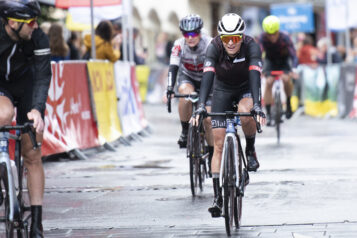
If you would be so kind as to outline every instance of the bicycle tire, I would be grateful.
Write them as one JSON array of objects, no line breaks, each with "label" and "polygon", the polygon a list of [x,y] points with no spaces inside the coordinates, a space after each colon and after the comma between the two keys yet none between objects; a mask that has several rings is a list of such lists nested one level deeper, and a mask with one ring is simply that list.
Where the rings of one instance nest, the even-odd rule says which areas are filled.
[{"label": "bicycle tire", "polygon": [[198,184],[197,185],[198,180],[196,170],[197,170],[196,161],[195,141],[195,133],[194,128],[190,123],[188,132],[187,149],[187,155],[189,158],[189,163],[190,181],[190,185],[192,196],[194,196],[197,194],[197,190]]},{"label": "bicycle tire", "polygon": [[230,236],[233,225],[234,216],[236,207],[235,203],[236,191],[234,177],[235,177],[234,164],[234,145],[232,137],[228,137],[225,145],[224,152],[225,150],[224,157],[225,155],[224,164],[225,162],[224,169],[224,187],[223,185],[224,191],[224,213],[226,232],[228,236]]},{"label": "bicycle tire", "polygon": [[204,132],[200,131],[199,131],[199,141],[198,145],[199,145],[198,149],[199,167],[199,185],[201,193],[203,190],[203,184],[204,184],[207,173],[206,162],[206,158],[203,158],[205,154],[206,150]]},{"label": "bicycle tire", "polygon": [[[242,208],[242,203],[243,195],[238,192],[238,189],[240,188],[236,188],[236,194],[234,202],[234,207],[235,205],[234,212],[234,220],[236,228],[239,229],[241,224]],[[242,166],[243,160],[243,154],[242,156],[243,151],[239,148],[241,148],[241,146],[238,146],[238,172],[237,172],[239,181],[240,183],[242,182],[243,164]],[[241,139],[237,138],[237,141],[240,145],[240,140]]]},{"label": "bicycle tire", "polygon": [[[14,222],[9,220],[10,208],[10,200],[9,189],[7,172],[3,171],[2,170],[3,177],[2,175],[2,180],[4,184],[5,193],[4,200],[5,219],[5,226],[6,234],[6,238],[13,238],[14,236]],[[1,167],[6,170],[6,165],[5,165]]]},{"label": "bicycle tire", "polygon": [[282,105],[281,101],[280,92],[275,92],[275,123],[277,135],[277,143],[280,144],[281,129],[280,125],[281,123],[282,109]]}]

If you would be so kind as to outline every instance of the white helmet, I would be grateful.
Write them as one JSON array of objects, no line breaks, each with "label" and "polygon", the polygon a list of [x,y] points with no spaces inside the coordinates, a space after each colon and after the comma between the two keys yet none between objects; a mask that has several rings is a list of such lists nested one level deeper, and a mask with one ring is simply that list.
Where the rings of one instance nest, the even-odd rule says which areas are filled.
[{"label": "white helmet", "polygon": [[219,22],[217,28],[219,35],[232,35],[243,34],[245,30],[246,26],[244,21],[238,14],[232,13],[226,13]]}]

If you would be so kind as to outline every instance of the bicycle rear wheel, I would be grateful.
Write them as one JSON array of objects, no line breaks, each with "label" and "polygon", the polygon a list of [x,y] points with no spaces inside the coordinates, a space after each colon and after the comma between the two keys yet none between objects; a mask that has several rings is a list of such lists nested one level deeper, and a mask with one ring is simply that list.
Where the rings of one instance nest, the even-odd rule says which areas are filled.
[{"label": "bicycle rear wheel", "polygon": [[199,138],[198,149],[199,167],[200,167],[199,172],[199,186],[201,191],[203,191],[203,184],[204,184],[207,173],[207,167],[206,162],[207,160],[205,156],[206,154],[206,150],[204,132],[200,131],[202,132],[198,132],[198,140]]},{"label": "bicycle rear wheel", "polygon": [[188,132],[187,152],[187,156],[189,157],[190,180],[190,184],[192,196],[194,196],[197,194],[197,190],[199,181],[199,177],[196,175],[198,174],[199,166],[197,166],[197,160],[198,162],[196,148],[197,141],[195,137],[196,137],[195,128],[190,124]]},{"label": "bicycle rear wheel", "polygon": [[281,128],[280,128],[282,112],[282,105],[281,101],[280,92],[275,92],[275,122],[277,134],[277,141],[278,145],[280,142],[280,138]]},{"label": "bicycle rear wheel", "polygon": [[237,214],[237,202],[236,195],[235,180],[234,157],[234,145],[233,140],[230,136],[225,144],[224,153],[225,158],[224,159],[224,174],[223,178],[224,178],[223,184],[224,192],[224,212],[226,232],[229,237],[231,235],[231,231],[233,227],[233,222],[235,214]]}]

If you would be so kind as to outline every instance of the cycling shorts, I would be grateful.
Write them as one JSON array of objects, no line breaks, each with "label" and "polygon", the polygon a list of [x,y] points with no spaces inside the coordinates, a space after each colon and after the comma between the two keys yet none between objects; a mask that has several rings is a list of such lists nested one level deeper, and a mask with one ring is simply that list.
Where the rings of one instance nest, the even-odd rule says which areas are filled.
[{"label": "cycling shorts", "polygon": [[[188,76],[180,72],[178,76],[178,87],[179,87],[183,84],[188,84],[192,85],[197,93],[199,93],[200,89],[201,82],[199,81],[194,80]],[[206,101],[205,105],[207,106],[211,106],[212,104],[212,86],[211,91]]]},{"label": "cycling shorts", "polygon": [[[213,91],[212,109],[211,107],[212,112],[218,112],[233,111],[233,102],[238,104],[242,98],[252,98],[251,90],[250,90],[248,86],[244,86],[241,88],[231,88],[227,87],[223,88],[219,87],[219,88],[216,87]],[[226,128],[226,117],[224,116],[212,116],[211,119],[212,128]]]},{"label": "cycling shorts", "polygon": [[[32,90],[34,82],[34,78],[32,74],[28,72],[27,76],[22,79],[14,80],[9,81],[9,82],[2,79],[0,81],[0,96],[5,96],[9,98],[14,106],[17,108],[17,112],[16,117],[17,124],[24,124],[25,122],[29,122],[27,115],[32,109]],[[44,119],[44,111],[41,111],[42,118]]]},{"label": "cycling shorts", "polygon": [[273,61],[268,60],[270,59],[265,59],[263,65],[263,73],[268,73],[271,71],[284,71],[291,72],[292,70],[292,68],[289,62],[289,60]]}]

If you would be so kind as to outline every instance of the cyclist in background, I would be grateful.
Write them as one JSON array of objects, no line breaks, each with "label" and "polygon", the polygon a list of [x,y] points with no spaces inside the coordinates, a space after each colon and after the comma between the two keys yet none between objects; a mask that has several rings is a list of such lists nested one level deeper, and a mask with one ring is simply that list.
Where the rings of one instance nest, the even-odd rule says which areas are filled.
[{"label": "cyclist in background", "polygon": [[[183,37],[176,40],[171,52],[168,76],[167,92],[167,96],[170,97],[174,94],[174,89],[177,75],[178,73],[178,92],[181,94],[189,94],[199,91],[203,72],[203,66],[207,48],[212,39],[211,37],[201,33],[203,22],[199,15],[188,15],[180,20],[180,29],[183,35]],[[192,103],[182,98],[179,101],[179,116],[181,121],[182,131],[178,141],[180,148],[185,148],[187,143],[187,136],[189,125],[189,121],[192,115]],[[210,120],[207,117],[204,121],[206,136],[209,152],[209,166],[213,155],[213,140]],[[208,111],[210,111],[211,99],[209,98],[206,103]]]},{"label": "cyclist in background", "polygon": [[296,68],[298,64],[298,60],[294,46],[289,35],[280,31],[280,23],[279,18],[273,15],[270,15],[263,19],[262,26],[264,31],[259,38],[259,42],[265,54],[263,70],[263,73],[266,77],[266,82],[264,96],[264,102],[266,107],[267,117],[267,124],[268,126],[272,125],[271,114],[271,105],[273,101],[272,90],[274,79],[269,73],[271,71],[284,71],[284,73],[281,77],[284,85],[284,90],[287,97],[286,106],[286,111],[285,115],[287,119],[291,118],[292,114],[291,104],[290,100],[293,92],[293,86],[292,77],[296,78],[296,74],[293,72],[293,68]]},{"label": "cyclist in background", "polygon": [[[229,13],[224,15],[218,24],[218,36],[213,39],[207,50],[203,76],[200,91],[200,98],[199,107],[195,113],[196,117],[193,123],[196,124],[200,116],[204,116],[206,112],[205,103],[213,84],[212,108],[212,112],[218,112],[233,111],[233,102],[238,102],[238,112],[249,112],[253,111],[257,116],[257,120],[263,125],[265,124],[265,115],[261,108],[261,79],[260,77],[262,64],[261,59],[261,51],[259,46],[252,37],[243,34],[246,28],[244,20],[238,15],[234,13]],[[213,217],[220,217],[223,199],[219,180],[220,166],[226,129],[226,118],[223,116],[211,116],[214,141],[214,153],[212,161],[212,172],[214,195],[213,206],[208,209]],[[256,123],[252,117],[243,117],[240,118],[246,141],[246,153],[248,164],[248,171],[255,171],[259,168],[259,164],[255,150]]]},{"label": "cyclist in background", "polygon": [[[18,124],[23,124],[32,120],[37,133],[37,141],[41,143],[43,139],[44,121],[44,115],[49,86],[51,78],[50,53],[49,42],[47,36],[38,28],[37,18],[41,13],[39,3],[35,0],[6,0],[0,2],[0,13],[2,20],[0,28],[0,126],[11,125],[13,119],[15,114],[15,106],[17,107],[16,118]],[[44,188],[44,172],[41,159],[41,150],[33,150],[31,141],[27,133],[22,136],[22,155],[24,159],[24,164],[28,172],[27,178],[31,208],[31,216],[32,220],[30,234],[30,238],[36,238],[43,237],[42,216],[42,208]]]}]

